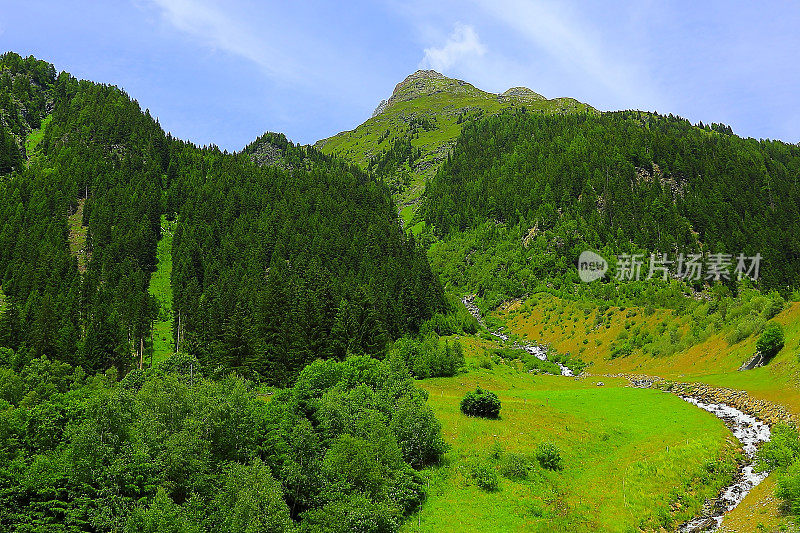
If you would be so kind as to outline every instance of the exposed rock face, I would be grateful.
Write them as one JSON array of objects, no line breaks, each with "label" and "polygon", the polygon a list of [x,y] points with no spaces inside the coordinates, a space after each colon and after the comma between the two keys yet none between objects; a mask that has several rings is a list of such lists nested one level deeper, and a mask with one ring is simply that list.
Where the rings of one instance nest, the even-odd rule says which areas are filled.
[{"label": "exposed rock face", "polygon": [[373,112],[371,116],[372,117],[376,117],[374,116],[378,115],[384,111],[388,105],[388,100],[384,99],[379,104]]},{"label": "exposed rock face", "polygon": [[751,370],[755,368],[763,366],[767,363],[767,359],[760,353],[756,352],[751,359],[742,364],[742,366],[738,369],[741,371]]},{"label": "exposed rock face", "polygon": [[642,183],[650,184],[655,181],[668,188],[671,192],[673,199],[683,198],[685,194],[686,181],[683,177],[670,174],[665,176],[663,172],[656,163],[652,163],[651,168],[645,167],[635,167],[636,174],[632,179],[632,185],[638,185]]},{"label": "exposed rock face", "polygon": [[258,145],[250,156],[251,161],[260,166],[269,166],[273,165],[282,167],[283,159],[283,153],[279,147],[269,142],[263,142],[258,144]]}]

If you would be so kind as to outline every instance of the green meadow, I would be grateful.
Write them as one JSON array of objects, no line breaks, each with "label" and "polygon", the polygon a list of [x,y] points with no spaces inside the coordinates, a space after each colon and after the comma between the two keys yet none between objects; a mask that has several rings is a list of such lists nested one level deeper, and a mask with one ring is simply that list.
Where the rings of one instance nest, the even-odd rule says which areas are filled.
[{"label": "green meadow", "polygon": [[52,115],[49,115],[42,119],[40,127],[31,131],[27,136],[25,144],[26,153],[29,158],[35,153],[38,146],[42,140],[47,126],[52,119]]},{"label": "green meadow", "polygon": [[[429,394],[429,401],[442,425],[445,437],[451,448],[441,466],[429,472],[429,495],[419,514],[407,522],[405,531],[461,532],[466,531],[629,531],[669,529],[698,514],[706,498],[714,497],[732,478],[739,453],[738,444],[720,420],[670,394],[629,387],[624,379],[605,379],[602,387],[595,380],[520,373],[502,365],[490,370],[481,369],[450,378],[435,378],[418,382]],[[459,410],[460,399],[477,385],[496,392],[502,401],[501,419],[493,420],[466,417]],[[560,472],[543,469],[534,458],[537,447],[543,443],[554,443],[561,451],[564,467]],[[499,488],[490,493],[475,485],[471,472],[481,463],[498,472]],[[525,478],[503,475],[509,460],[523,461],[530,467]]]}]

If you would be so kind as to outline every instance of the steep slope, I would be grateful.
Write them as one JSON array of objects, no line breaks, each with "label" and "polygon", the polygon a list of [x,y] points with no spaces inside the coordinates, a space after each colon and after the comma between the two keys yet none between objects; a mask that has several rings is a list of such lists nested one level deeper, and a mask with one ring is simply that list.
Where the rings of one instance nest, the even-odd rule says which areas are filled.
[{"label": "steep slope", "polygon": [[[507,112],[466,126],[448,163],[442,167],[426,188],[420,214],[438,240],[429,253],[444,282],[464,290],[491,295],[493,303],[541,288],[594,292],[601,300],[618,296],[636,283],[614,283],[615,254],[643,253],[642,278],[647,277],[650,254],[669,254],[671,273],[677,275],[677,254],[705,253],[701,277],[691,285],[698,290],[707,282],[712,254],[727,254],[728,271],[718,277],[731,288],[738,255],[761,256],[758,287],[765,289],[796,287],[800,278],[800,192],[796,179],[800,172],[800,148],[793,144],[738,138],[726,126],[694,126],[683,119],[633,111],[592,115],[548,116],[527,112]],[[611,263],[610,283],[581,284],[575,267],[579,254],[588,248],[600,251]],[[645,287],[654,287],[657,280],[650,280]]]},{"label": "steep slope", "polygon": [[495,114],[504,109],[524,106],[530,110],[548,114],[560,114],[595,111],[592,107],[570,98],[547,99],[525,87],[516,87],[499,94],[485,92],[464,81],[450,78],[431,70],[420,70],[410,75],[396,86],[390,98],[381,102],[372,117],[352,131],[346,131],[317,142],[316,146],[324,153],[346,158],[362,168],[373,171],[392,187],[396,202],[400,204],[414,204],[420,195],[426,179],[432,177],[450,151],[464,124],[481,117]]},{"label": "steep slope", "polygon": [[19,167],[25,159],[26,155],[26,138],[29,134],[41,126],[47,115],[52,109],[53,101],[52,85],[55,79],[55,70],[52,65],[31,57],[23,58],[15,54],[3,54],[0,58],[0,173],[5,173]]},{"label": "steep slope", "polygon": [[[284,386],[311,360],[359,353],[380,354],[389,340],[413,332],[444,305],[442,292],[420,248],[402,232],[387,189],[359,168],[308,147],[296,147],[279,135],[267,136],[275,142],[280,164],[256,166],[248,153],[227,155],[215,147],[201,148],[166,135],[156,120],[119,88],[75,79],[45,63],[8,53],[0,61],[0,99],[5,139],[12,139],[14,159],[0,178],[0,283],[10,308],[2,342],[17,353],[21,362],[43,356],[98,371],[114,366],[122,373],[146,361],[159,305],[149,289],[151,274],[157,270],[157,249],[164,216],[178,220],[172,249],[173,330],[182,350],[198,357],[205,366],[240,370],[256,378]],[[41,124],[46,109],[53,110],[36,146],[37,157],[22,166],[25,137]]]}]

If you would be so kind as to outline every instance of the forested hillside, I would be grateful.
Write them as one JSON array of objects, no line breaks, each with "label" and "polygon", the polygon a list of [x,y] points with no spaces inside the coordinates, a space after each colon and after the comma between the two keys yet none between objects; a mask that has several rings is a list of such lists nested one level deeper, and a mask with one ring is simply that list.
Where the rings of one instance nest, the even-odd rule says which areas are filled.
[{"label": "forested hillside", "polygon": [[[289,147],[288,161],[297,155],[296,170],[287,171],[271,166],[260,168],[250,163],[247,155],[231,157],[210,149],[201,155],[189,148],[176,157],[184,174],[169,194],[169,203],[180,205],[177,230],[173,242],[173,285],[182,343],[205,364],[252,371],[271,382],[282,385],[307,364],[320,356],[341,359],[350,353],[381,355],[391,339],[417,331],[422,322],[444,306],[442,292],[420,249],[401,232],[391,200],[382,187],[359,169],[318,153],[314,148]],[[305,158],[308,170],[298,170]]]},{"label": "forested hillside", "polygon": [[[116,87],[80,81],[42,61],[7,53],[0,57],[0,443],[0,531],[250,532],[255,531],[395,531],[424,498],[424,479],[417,469],[438,461],[446,449],[440,427],[400,359],[381,361],[394,338],[416,334],[422,324],[446,308],[443,292],[420,247],[402,231],[387,189],[354,166],[269,133],[238,155],[173,139],[138,103]],[[153,321],[164,321],[157,302],[171,302],[174,352],[152,360]],[[172,262],[170,283],[160,278],[161,301],[148,288],[159,257]],[[274,142],[277,161],[254,158],[256,148]],[[170,232],[172,249],[157,251],[163,222]]]},{"label": "forested hillside", "polygon": [[[420,324],[443,306],[443,294],[421,251],[402,233],[387,192],[364,172],[307,148],[283,145],[292,154],[304,153],[297,165],[261,167],[251,162],[249,154],[226,154],[212,146],[200,148],[165,134],[156,120],[118,88],[75,79],[64,72],[57,76],[51,65],[9,53],[2,56],[3,114],[4,136],[17,144],[1,182],[0,272],[9,310],[3,314],[2,344],[14,350],[20,362],[44,356],[96,371],[115,366],[121,372],[144,362],[157,309],[147,285],[155,267],[162,214],[178,221],[173,247],[174,328],[179,350],[195,355],[210,368],[236,369],[275,384],[286,384],[311,360],[357,353],[381,354],[388,340],[417,330]],[[84,231],[86,272],[79,271],[77,254],[70,254],[68,217],[81,207]],[[45,108],[53,109],[35,153],[25,154],[24,137],[40,125]]]},{"label": "forested hillside", "polygon": [[684,119],[634,111],[550,116],[522,111],[505,113],[466,125],[451,156],[426,188],[420,213],[438,240],[430,254],[445,282],[479,292],[495,292],[494,302],[528,292],[536,283],[578,283],[574,266],[581,251],[589,249],[603,250],[607,257],[624,252],[677,254],[690,252],[761,255],[760,288],[785,290],[798,284],[800,269],[800,188],[800,147],[780,142],[738,138],[728,127],[714,124],[694,126]]}]

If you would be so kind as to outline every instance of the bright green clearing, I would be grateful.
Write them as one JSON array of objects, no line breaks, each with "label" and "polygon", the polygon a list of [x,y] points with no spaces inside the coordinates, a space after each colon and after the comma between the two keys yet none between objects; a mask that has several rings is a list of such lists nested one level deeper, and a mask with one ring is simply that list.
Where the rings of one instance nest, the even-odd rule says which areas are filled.
[{"label": "bright green clearing", "polygon": [[171,285],[172,261],[172,240],[177,222],[168,220],[162,214],[161,227],[161,237],[157,246],[157,269],[151,276],[149,292],[157,301],[159,310],[157,319],[154,324],[152,333],[153,351],[153,361],[157,362],[174,352],[174,344],[172,330],[172,303],[173,295]]},{"label": "bright green clearing", "polygon": [[43,137],[47,126],[52,119],[52,115],[49,115],[43,119],[39,128],[31,131],[28,135],[25,143],[26,153],[29,159],[35,152]]},{"label": "bright green clearing", "polygon": [[[418,382],[430,395],[429,401],[442,425],[445,438],[452,447],[441,467],[432,471],[430,493],[419,515],[408,521],[404,531],[468,532],[515,531],[629,531],[669,529],[697,514],[706,498],[714,496],[731,479],[739,446],[720,420],[672,395],[656,391],[631,388],[622,380],[604,378],[605,386],[598,387],[595,380],[527,375],[501,366],[492,371],[480,370],[451,378],[438,378]],[[490,493],[477,488],[469,474],[474,464],[482,461],[500,472],[503,458],[508,453],[524,454],[533,465],[527,480],[513,481],[500,475],[499,491]],[[501,420],[489,420],[465,417],[458,408],[465,393],[478,385],[496,391],[502,402]],[[558,472],[543,470],[532,458],[537,445],[543,442],[553,442],[561,449],[565,470]]]}]

